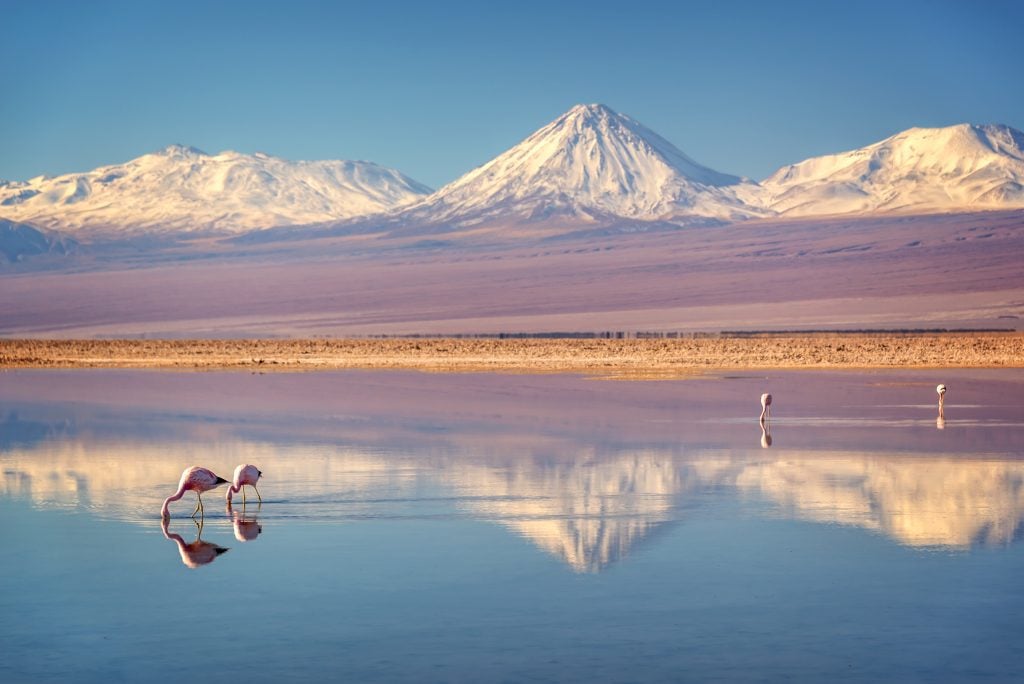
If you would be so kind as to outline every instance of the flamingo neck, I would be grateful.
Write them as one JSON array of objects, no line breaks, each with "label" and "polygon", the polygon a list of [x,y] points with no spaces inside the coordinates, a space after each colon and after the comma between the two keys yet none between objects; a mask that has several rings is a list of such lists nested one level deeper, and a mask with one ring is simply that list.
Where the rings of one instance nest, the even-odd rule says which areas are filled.
[{"label": "flamingo neck", "polygon": [[241,485],[231,484],[228,488],[226,494],[226,500],[230,503],[232,500],[233,494],[237,493],[241,489]]},{"label": "flamingo neck", "polygon": [[178,491],[171,495],[164,502],[161,512],[161,516],[164,518],[169,518],[169,503],[176,501],[182,498],[185,491],[185,487],[179,487]]}]

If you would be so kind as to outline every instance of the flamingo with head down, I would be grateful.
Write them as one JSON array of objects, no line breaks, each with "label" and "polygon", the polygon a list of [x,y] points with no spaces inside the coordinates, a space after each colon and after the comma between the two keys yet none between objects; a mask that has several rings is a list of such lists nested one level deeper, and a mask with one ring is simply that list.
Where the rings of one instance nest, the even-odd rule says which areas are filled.
[{"label": "flamingo with head down", "polygon": [[230,505],[233,495],[241,490],[243,498],[243,506],[245,502],[245,493],[244,489],[245,485],[251,486],[256,492],[258,499],[261,505],[262,500],[257,488],[256,484],[263,473],[256,466],[249,464],[240,464],[235,469],[232,483],[229,487],[226,493],[226,501]]},{"label": "flamingo with head down", "polygon": [[760,422],[765,422],[766,418],[770,419],[770,407],[772,403],[772,395],[769,393],[763,393],[761,396],[762,411],[760,417]]},{"label": "flamingo with head down", "polygon": [[201,493],[228,482],[208,469],[198,466],[192,466],[185,469],[181,477],[177,491],[165,500],[161,512],[162,518],[169,518],[169,504],[182,498],[187,490],[195,491],[197,495],[197,505],[192,517],[198,513],[202,514],[204,510],[201,497]]}]

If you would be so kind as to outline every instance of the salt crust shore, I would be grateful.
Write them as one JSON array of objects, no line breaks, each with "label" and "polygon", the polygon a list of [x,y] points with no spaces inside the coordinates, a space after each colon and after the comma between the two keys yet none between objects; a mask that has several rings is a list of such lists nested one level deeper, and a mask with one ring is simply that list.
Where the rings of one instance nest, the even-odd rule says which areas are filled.
[{"label": "salt crust shore", "polygon": [[703,336],[674,339],[513,339],[473,338],[189,340],[48,340],[16,339],[0,340],[0,369],[35,368],[139,368],[183,370],[302,371],[349,369],[395,369],[439,372],[579,373],[603,377],[670,378],[723,370],[743,369],[1010,368],[1024,367],[1024,332],[990,333],[812,333]]}]

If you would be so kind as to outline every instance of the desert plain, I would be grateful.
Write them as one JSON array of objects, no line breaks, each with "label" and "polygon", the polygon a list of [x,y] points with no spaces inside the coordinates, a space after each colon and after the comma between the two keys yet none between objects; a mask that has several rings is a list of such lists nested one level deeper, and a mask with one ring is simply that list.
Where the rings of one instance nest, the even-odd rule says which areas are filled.
[{"label": "desert plain", "polygon": [[327,236],[270,244],[183,244],[180,248],[106,256],[86,251],[69,260],[40,267],[15,266],[0,274],[0,367],[124,367],[128,368],[296,370],[382,368],[446,371],[567,372],[606,376],[667,377],[728,368],[872,368],[1019,367],[1024,365],[1024,267],[1024,225],[1019,211],[976,214],[809,220],[765,220],[730,226],[549,236],[521,234],[523,227],[481,235],[419,235],[401,239],[368,235]]},{"label": "desert plain", "polygon": [[674,336],[670,338],[557,338],[451,338],[214,340],[0,340],[0,368],[148,368],[182,370],[305,371],[347,369],[395,369],[440,372],[566,372],[608,377],[649,378],[673,377],[724,369],[961,368],[1024,367],[1024,332],[947,332],[943,333],[796,333]]}]

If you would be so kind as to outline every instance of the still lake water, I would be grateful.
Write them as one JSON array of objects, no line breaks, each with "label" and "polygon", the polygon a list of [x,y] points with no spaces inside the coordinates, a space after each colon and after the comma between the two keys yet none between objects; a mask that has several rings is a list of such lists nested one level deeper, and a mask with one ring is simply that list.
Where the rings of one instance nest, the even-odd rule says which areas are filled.
[{"label": "still lake water", "polygon": [[[848,681],[1021,681],[1024,655],[1024,371],[753,374],[661,382],[599,381],[567,376],[453,375],[377,372],[303,374],[175,373],[132,371],[20,371],[0,374],[0,682],[259,681],[437,682]],[[260,466],[262,503],[224,509],[224,488],[208,493],[202,530],[191,520],[194,493],[171,505],[172,520],[163,530],[158,509],[187,465],[202,464],[227,477],[243,461]],[[770,434],[763,434],[757,420],[763,390],[775,394]],[[937,419],[936,383],[949,385],[944,421]]]}]

